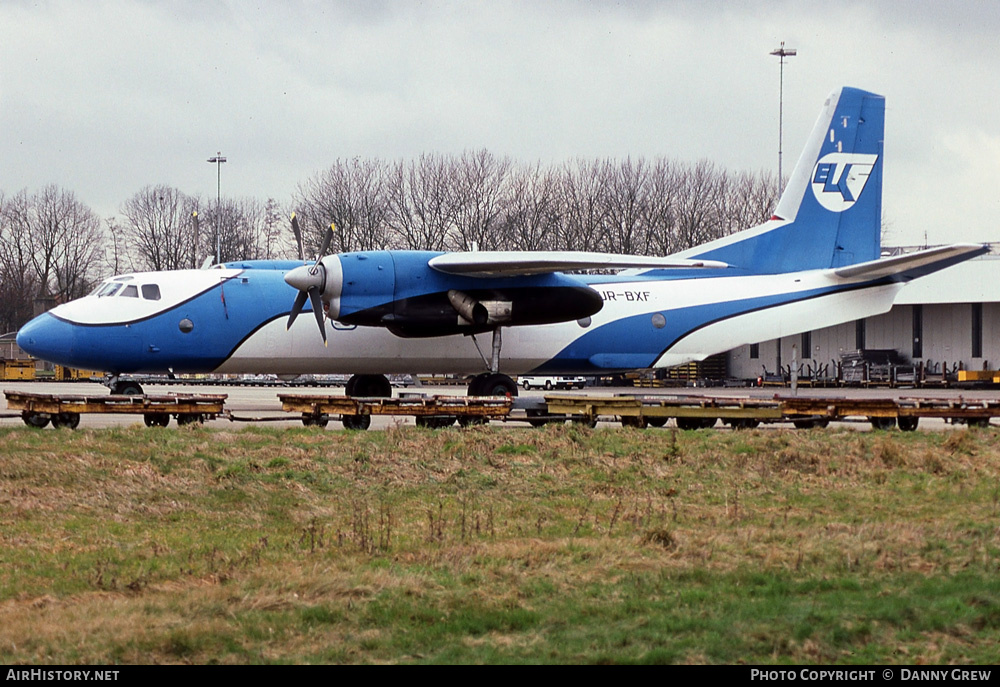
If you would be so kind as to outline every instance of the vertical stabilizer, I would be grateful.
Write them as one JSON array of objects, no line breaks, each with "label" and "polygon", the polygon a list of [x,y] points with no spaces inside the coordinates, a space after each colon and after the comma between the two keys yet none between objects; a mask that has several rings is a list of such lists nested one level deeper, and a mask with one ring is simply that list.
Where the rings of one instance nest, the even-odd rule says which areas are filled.
[{"label": "vertical stabilizer", "polygon": [[846,86],[829,96],[780,199],[773,218],[763,225],[737,233],[680,253],[676,257],[711,259],[722,261],[751,273],[775,273],[836,267],[877,259],[880,253],[883,150],[884,134],[884,97]]}]

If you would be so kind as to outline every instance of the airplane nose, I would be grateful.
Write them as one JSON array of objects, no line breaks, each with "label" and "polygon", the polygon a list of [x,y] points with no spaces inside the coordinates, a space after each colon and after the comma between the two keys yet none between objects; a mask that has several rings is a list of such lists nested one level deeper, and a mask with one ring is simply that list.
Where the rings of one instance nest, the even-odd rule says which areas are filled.
[{"label": "airplane nose", "polygon": [[68,364],[73,351],[73,342],[71,326],[46,312],[30,321],[20,329],[16,337],[16,341],[19,347],[30,355],[36,358],[59,364]]}]

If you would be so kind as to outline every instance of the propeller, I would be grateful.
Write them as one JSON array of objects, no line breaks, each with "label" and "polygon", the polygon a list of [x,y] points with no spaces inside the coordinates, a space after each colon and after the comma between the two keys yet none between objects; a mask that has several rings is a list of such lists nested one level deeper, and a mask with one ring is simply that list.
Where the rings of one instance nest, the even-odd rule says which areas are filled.
[{"label": "propeller", "polygon": [[291,216],[291,226],[296,242],[298,250],[299,259],[303,261],[305,260],[304,255],[304,251],[302,237],[297,218],[295,213],[293,212]]},{"label": "propeller", "polygon": [[[325,346],[328,344],[324,320],[324,306],[322,297],[327,288],[327,270],[322,261],[332,241],[335,226],[332,222],[325,235],[315,263],[310,266],[304,265],[291,271],[285,275],[285,281],[299,291],[293,304],[285,330],[289,330],[308,299],[310,303]],[[301,259],[303,253],[301,234],[294,212],[291,218],[292,228],[298,245]]]}]

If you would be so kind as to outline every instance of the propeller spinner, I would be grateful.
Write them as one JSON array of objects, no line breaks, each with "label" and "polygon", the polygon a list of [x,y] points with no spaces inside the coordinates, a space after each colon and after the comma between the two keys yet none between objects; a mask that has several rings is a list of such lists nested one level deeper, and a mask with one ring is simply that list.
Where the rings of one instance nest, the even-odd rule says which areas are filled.
[{"label": "propeller spinner", "polygon": [[[328,269],[323,260],[332,241],[335,226],[332,222],[325,235],[314,265],[304,265],[288,272],[284,278],[287,283],[299,291],[293,304],[286,327],[289,330],[308,299],[312,309],[325,345],[327,345],[327,337],[324,322],[324,294],[328,303],[339,298],[340,286],[339,260],[336,264],[335,275],[328,275]],[[293,232],[295,235],[301,257],[303,253],[301,237],[297,219],[293,213],[291,220]]]}]

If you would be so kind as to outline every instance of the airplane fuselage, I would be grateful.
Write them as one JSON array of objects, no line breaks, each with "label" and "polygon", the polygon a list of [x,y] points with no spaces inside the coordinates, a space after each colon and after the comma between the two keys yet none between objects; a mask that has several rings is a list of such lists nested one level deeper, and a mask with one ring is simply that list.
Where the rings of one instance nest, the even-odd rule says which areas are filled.
[{"label": "airplane fuselage", "polygon": [[[95,294],[60,306],[23,328],[19,338],[36,356],[78,368],[120,373],[458,373],[482,373],[489,359],[490,335],[474,337],[463,334],[403,338],[382,326],[358,326],[325,319],[328,346],[317,336],[311,316],[300,318],[286,332],[286,320],[296,292],[283,281],[291,263],[280,269],[222,269],[143,273],[110,279],[104,284],[123,284],[114,294]],[[504,327],[500,369],[508,374],[535,372],[593,373],[677,365],[754,341],[887,311],[900,285],[894,283],[834,282],[821,270],[774,275],[731,275],[725,270],[707,270],[718,276],[693,278],[690,270],[664,270],[615,275],[563,275],[565,286],[590,291],[599,302],[595,313],[565,323]],[[375,299],[363,311],[391,310],[393,301]],[[154,284],[157,301],[142,297]],[[461,317],[450,315],[460,331]],[[131,295],[122,293],[130,285],[136,286]],[[540,283],[539,294],[551,293]],[[440,295],[440,288],[423,295]]]}]

